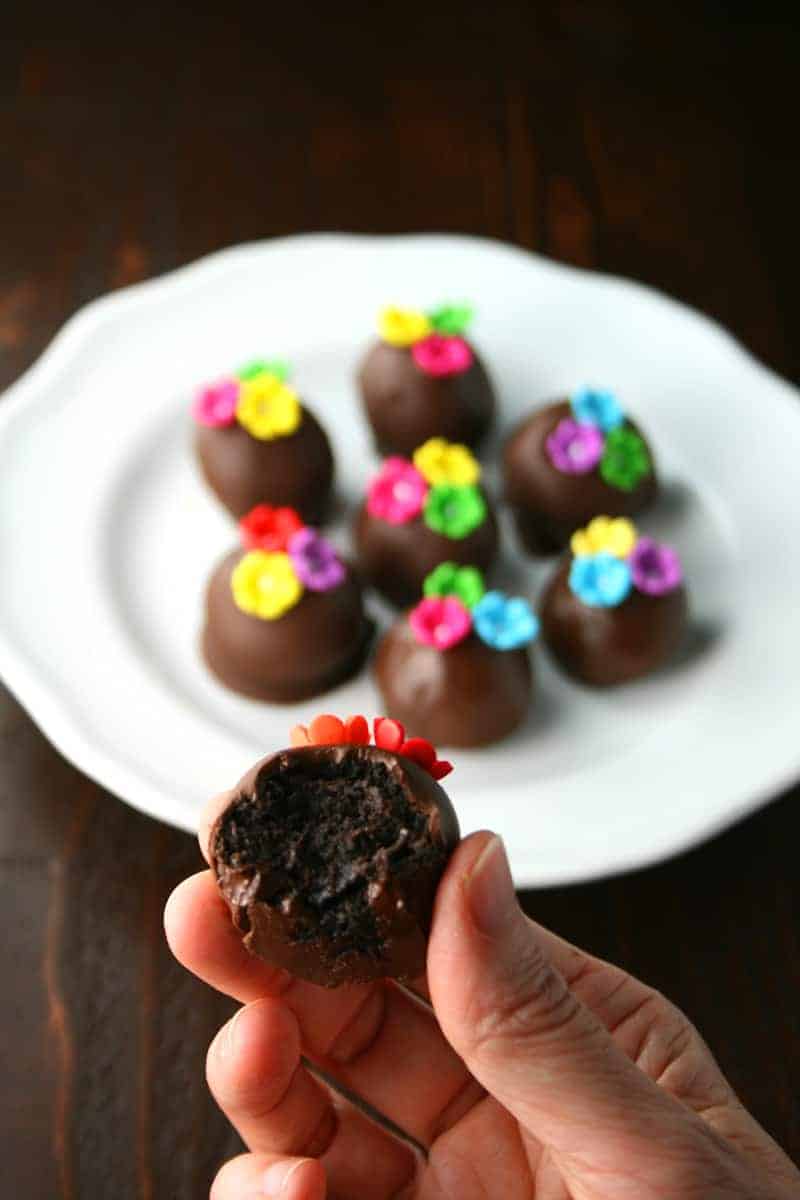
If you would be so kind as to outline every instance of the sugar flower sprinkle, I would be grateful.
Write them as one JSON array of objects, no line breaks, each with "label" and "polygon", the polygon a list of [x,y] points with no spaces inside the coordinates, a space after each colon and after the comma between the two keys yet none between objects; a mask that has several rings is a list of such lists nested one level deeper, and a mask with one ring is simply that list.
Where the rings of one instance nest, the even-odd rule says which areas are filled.
[{"label": "sugar flower sprinkle", "polygon": [[651,596],[661,596],[677,588],[682,583],[683,575],[682,566],[677,552],[670,546],[658,543],[650,537],[641,537],[630,555],[629,560],[633,582],[638,591]]},{"label": "sugar flower sprinkle", "polygon": [[385,460],[380,471],[370,484],[367,495],[367,510],[370,515],[396,525],[407,523],[421,513],[429,488],[426,480],[417,468],[405,459],[394,456]]},{"label": "sugar flower sprinkle", "polygon": [[580,424],[594,425],[606,433],[622,425],[625,420],[625,414],[614,393],[610,391],[585,387],[577,390],[571,397],[571,408],[574,419]]},{"label": "sugar flower sprinkle", "polygon": [[459,540],[467,536],[482,524],[486,518],[487,510],[486,503],[480,490],[474,486],[457,486],[450,484],[440,484],[431,488],[426,499],[424,509],[424,519],[429,528],[446,537]]},{"label": "sugar flower sprinkle", "polygon": [[408,618],[416,639],[420,642],[434,647],[439,650],[446,650],[459,643],[469,634],[472,624],[469,611],[457,597],[451,595],[443,597],[435,596],[425,597],[411,611]]},{"label": "sugar flower sprinkle", "polygon": [[428,440],[414,451],[413,464],[429,484],[434,485],[445,483],[456,485],[469,485],[478,483],[481,476],[481,466],[468,447],[459,443],[452,443],[439,436]]},{"label": "sugar flower sprinkle", "polygon": [[585,474],[593,470],[602,459],[604,442],[602,433],[596,426],[581,424],[571,418],[563,418],[548,437],[545,444],[548,457],[555,468],[562,473],[576,475]]},{"label": "sugar flower sprinkle", "polygon": [[480,570],[473,566],[460,566],[456,563],[447,561],[439,564],[425,579],[423,585],[423,592],[426,597],[455,595],[468,609],[472,609],[484,595],[485,587],[483,576]]},{"label": "sugar flower sprinkle", "polygon": [[296,605],[301,598],[303,589],[288,554],[281,552],[267,552],[256,550],[247,552],[238,562],[231,575],[231,585],[235,604],[243,611],[253,616],[268,620],[275,620]]},{"label": "sugar flower sprinkle", "polygon": [[610,608],[620,604],[627,598],[632,586],[631,569],[626,561],[606,552],[602,552],[592,556],[575,558],[572,563],[569,575],[569,587],[588,606]]},{"label": "sugar flower sprinkle", "polygon": [[521,597],[510,598],[500,591],[494,590],[485,593],[472,610],[472,618],[475,632],[485,643],[495,649],[503,651],[514,650],[529,644],[539,633],[539,623],[527,600]]},{"label": "sugar flower sprinkle", "polygon": [[307,589],[317,592],[324,592],[339,586],[345,579],[346,571],[333,545],[322,535],[310,527],[305,527],[293,534],[288,542],[288,552],[298,577]]}]

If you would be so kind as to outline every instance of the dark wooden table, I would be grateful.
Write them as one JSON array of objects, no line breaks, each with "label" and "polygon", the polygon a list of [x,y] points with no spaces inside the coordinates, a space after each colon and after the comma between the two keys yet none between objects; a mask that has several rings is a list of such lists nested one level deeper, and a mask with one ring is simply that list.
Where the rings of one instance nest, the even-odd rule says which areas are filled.
[{"label": "dark wooden table", "polygon": [[[617,0],[492,5],[464,0],[460,6],[434,5],[422,17],[414,6],[264,5],[259,20],[215,5],[216,17],[186,7],[35,6],[5,15],[0,52],[0,383],[8,383],[37,356],[66,317],[92,297],[237,241],[321,228],[373,231],[452,230],[505,238],[570,263],[630,275],[666,290],[720,319],[758,355],[792,379],[799,376],[796,85],[799,33],[757,4],[672,3],[661,7]],[[33,1200],[192,1200],[205,1196],[215,1168],[238,1144],[207,1095],[202,1073],[206,1044],[231,1007],[172,963],[161,936],[161,909],[171,887],[200,863],[193,840],[136,814],[63,762],[8,694],[0,692],[0,934],[5,978],[0,994],[0,1156],[3,1194]],[[603,883],[526,894],[527,908],[563,934],[633,970],[670,994],[699,1023],[745,1102],[796,1158],[800,1156],[800,958],[798,860],[798,791],[711,843],[656,869]]]}]

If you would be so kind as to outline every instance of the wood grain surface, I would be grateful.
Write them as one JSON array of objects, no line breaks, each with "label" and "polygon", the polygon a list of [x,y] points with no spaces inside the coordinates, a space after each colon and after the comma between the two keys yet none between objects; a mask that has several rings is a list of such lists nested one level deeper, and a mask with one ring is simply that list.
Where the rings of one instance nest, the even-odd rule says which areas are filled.
[{"label": "wood grain surface", "polygon": [[[724,322],[754,353],[793,380],[799,377],[796,78],[800,34],[768,4],[679,2],[659,7],[630,0],[440,4],[423,13],[400,6],[308,3],[248,11],[214,6],[13,5],[0,41],[0,385],[9,383],[34,360],[66,318],[89,299],[234,242],[312,229],[467,232],[507,239],[570,263],[628,275],[666,290]],[[8,693],[0,691],[0,933],[5,975],[0,992],[0,1150],[2,1194],[32,1200],[194,1200],[205,1196],[216,1168],[238,1145],[207,1094],[202,1071],[206,1045],[231,1008],[171,961],[161,933],[161,909],[171,887],[200,864],[192,839],[135,814],[60,759]],[[800,960],[799,791],[709,844],[650,871],[596,884],[525,894],[526,908],[562,934],[622,964],[668,993],[697,1021],[746,1104],[794,1156],[800,1158]]]}]

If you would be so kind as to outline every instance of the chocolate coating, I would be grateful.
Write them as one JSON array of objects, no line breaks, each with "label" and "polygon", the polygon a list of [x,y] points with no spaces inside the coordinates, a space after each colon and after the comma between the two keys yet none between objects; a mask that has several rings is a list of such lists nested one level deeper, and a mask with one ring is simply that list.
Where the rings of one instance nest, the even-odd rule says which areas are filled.
[{"label": "chocolate coating", "polygon": [[437,745],[473,747],[489,744],[507,736],[524,721],[531,702],[533,690],[533,674],[530,656],[526,648],[508,651],[494,650],[473,634],[445,651],[417,642],[405,613],[395,623],[379,642],[372,672],[382,695],[387,715],[414,729]]},{"label": "chocolate coating", "polygon": [[431,437],[438,437],[475,447],[481,442],[493,422],[496,404],[492,386],[484,366],[476,355],[470,368],[461,374],[437,377],[425,373],[415,363],[410,348],[396,347],[379,340],[369,349],[358,373],[358,381],[367,418],[371,426],[377,448],[383,454],[397,454],[410,457],[415,449]]},{"label": "chocolate coating", "polygon": [[211,863],[221,892],[250,952],[302,979],[328,987],[389,976],[409,982],[423,974],[436,887],[459,837],[458,820],[446,793],[425,771],[409,759],[369,746],[314,746],[284,751],[257,763],[236,786],[233,798],[213,827],[210,840]]},{"label": "chocolate coating", "polygon": [[372,633],[372,623],[364,613],[361,583],[350,567],[341,586],[326,592],[305,591],[299,603],[275,620],[265,620],[241,611],[233,600],[230,583],[231,572],[243,553],[235,549],[218,565],[210,579],[206,600],[206,621],[202,637],[202,650],[207,665],[225,686],[251,698],[276,702],[292,702],[318,695],[355,674],[365,659]]},{"label": "chocolate coating", "polygon": [[398,608],[412,604],[420,598],[424,579],[442,561],[451,561],[463,565],[474,565],[486,573],[498,558],[499,534],[496,516],[491,503],[486,496],[487,516],[483,523],[464,538],[449,538],[438,533],[427,525],[421,515],[404,524],[396,525],[372,516],[364,502],[357,515],[353,530],[359,566],[365,580]]},{"label": "chocolate coating", "polygon": [[[523,420],[510,435],[504,447],[503,460],[506,499],[512,509],[518,534],[523,544],[532,554],[545,555],[558,552],[567,546],[573,532],[599,513],[611,516],[633,516],[653,502],[658,490],[655,469],[630,492],[606,484],[598,470],[582,475],[571,475],[558,471],[549,460],[545,446],[546,439],[562,419],[572,415],[569,401],[561,401],[537,411]],[[640,429],[631,421],[627,426],[643,437]]]},{"label": "chocolate coating", "polygon": [[678,650],[688,625],[688,603],[686,589],[682,586],[662,596],[649,596],[635,590],[617,607],[605,608],[585,605],[570,589],[568,580],[572,557],[567,556],[554,575],[543,594],[540,611],[542,633],[549,650],[566,672],[578,680],[600,687],[626,682],[655,672]]},{"label": "chocolate coating", "polygon": [[237,520],[256,505],[261,503],[294,507],[308,524],[320,524],[325,517],[329,504],[334,471],[334,461],[328,437],[313,413],[303,405],[301,423],[293,434],[268,440],[252,437],[239,422],[218,429],[198,424],[195,439],[196,450],[205,479],[220,501]]}]

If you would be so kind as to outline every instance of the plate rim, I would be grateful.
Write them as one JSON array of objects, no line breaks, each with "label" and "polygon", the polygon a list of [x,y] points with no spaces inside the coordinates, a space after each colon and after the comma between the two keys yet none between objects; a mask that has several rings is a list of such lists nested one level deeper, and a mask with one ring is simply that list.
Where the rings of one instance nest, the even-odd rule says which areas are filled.
[{"label": "plate rim", "polygon": [[[647,298],[696,323],[700,323],[772,386],[765,403],[784,404],[800,419],[800,389],[762,362],[717,320],[654,287],[620,276],[559,263],[526,248],[481,235],[444,233],[378,234],[312,232],[230,245],[155,276],[90,300],[67,319],[35,361],[0,394],[0,454],[7,431],[25,409],[36,404],[38,389],[85,347],[102,321],[126,308],[148,303],[151,297],[190,286],[195,277],[210,275],[236,261],[271,250],[328,245],[389,245],[426,241],[470,246],[530,261],[551,272],[602,287],[612,285]],[[47,675],[0,625],[0,679],[60,754],[84,774],[140,812],[191,833],[195,829],[175,813],[161,787],[132,771],[122,756],[87,729],[60,691],[50,685]],[[543,880],[534,862],[518,854],[515,873],[519,887],[545,887],[584,883],[645,868],[679,855],[735,825],[783,793],[800,777],[800,743],[792,761],[722,814],[714,814],[701,829],[671,839],[670,848],[656,847],[651,854],[609,853],[604,867],[556,871]]]}]

